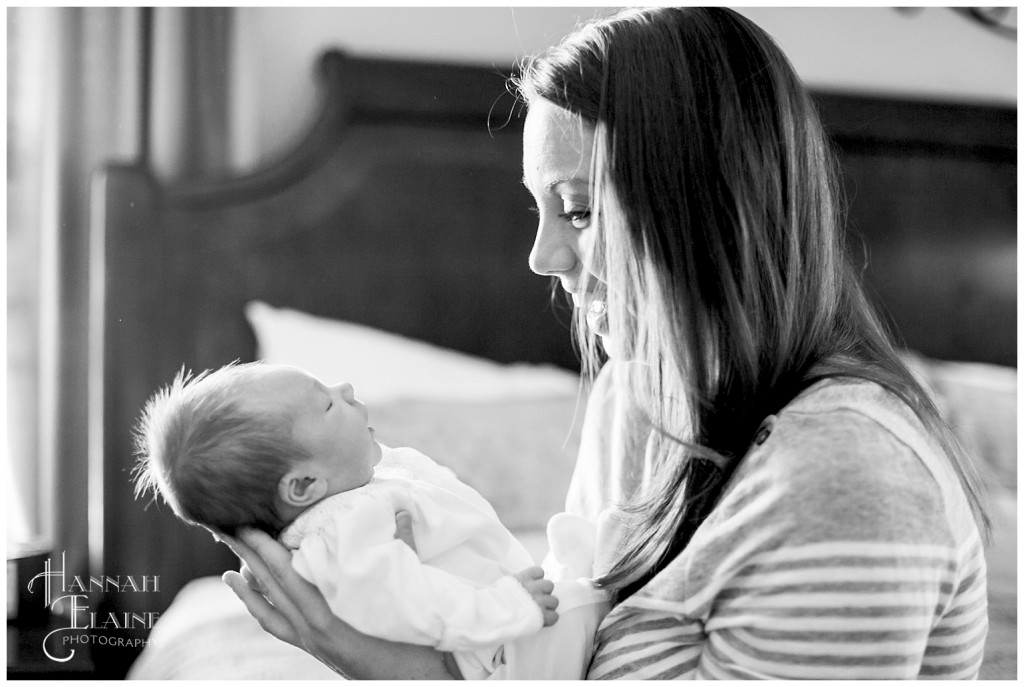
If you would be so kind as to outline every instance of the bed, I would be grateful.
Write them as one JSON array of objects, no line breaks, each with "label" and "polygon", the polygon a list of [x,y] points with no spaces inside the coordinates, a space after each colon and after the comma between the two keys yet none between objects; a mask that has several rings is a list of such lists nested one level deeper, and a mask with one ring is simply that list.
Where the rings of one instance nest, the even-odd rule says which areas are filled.
[{"label": "bed", "polygon": [[[526,266],[534,228],[528,195],[519,182],[521,128],[501,69],[359,58],[330,50],[315,65],[321,94],[318,119],[301,143],[276,163],[247,177],[162,186],[143,165],[110,165],[98,177],[93,198],[98,272],[91,326],[103,352],[102,397],[103,570],[160,576],[160,590],[146,594],[105,594],[101,612],[161,614],[156,626],[123,629],[124,638],[150,641],[142,654],[98,648],[93,658],[106,676],[144,679],[330,677],[317,662],[262,633],[216,576],[238,562],[203,531],[178,523],[165,505],[135,500],[128,475],[133,463],[130,429],[149,394],[184,366],[195,370],[256,358],[301,364],[327,378],[353,378],[382,441],[420,446],[487,496],[536,557],[544,553],[543,525],[560,506],[573,464],[584,396],[569,335],[567,309]],[[997,539],[989,551],[992,628],[982,677],[1016,677],[1016,110],[818,93],[823,115],[841,156],[853,250],[913,361],[975,454],[996,504]]]}]

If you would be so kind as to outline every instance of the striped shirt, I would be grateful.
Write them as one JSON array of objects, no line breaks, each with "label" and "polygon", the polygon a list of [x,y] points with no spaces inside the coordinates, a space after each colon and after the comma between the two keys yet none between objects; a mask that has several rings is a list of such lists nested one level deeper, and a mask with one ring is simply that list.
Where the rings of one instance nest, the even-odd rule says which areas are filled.
[{"label": "striped shirt", "polygon": [[[834,381],[817,384],[764,423],[764,430],[738,467],[718,504],[686,548],[642,589],[613,609],[600,626],[589,677],[641,679],[814,679],[977,678],[988,628],[984,550],[965,495],[950,465],[908,407],[876,384]],[[645,480],[646,466],[630,464],[626,457],[645,453],[612,416],[621,415],[611,399],[609,379],[597,380],[568,504],[569,510],[601,519],[606,525],[601,544],[614,540],[614,503]],[[615,554],[598,552],[599,561]]]}]

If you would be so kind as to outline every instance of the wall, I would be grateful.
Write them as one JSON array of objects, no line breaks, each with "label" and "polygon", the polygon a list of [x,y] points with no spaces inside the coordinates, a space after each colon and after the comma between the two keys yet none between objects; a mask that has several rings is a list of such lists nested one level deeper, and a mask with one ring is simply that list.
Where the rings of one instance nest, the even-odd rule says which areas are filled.
[{"label": "wall", "polygon": [[[486,64],[506,72],[518,57],[542,51],[581,21],[610,9],[590,7],[542,7],[290,8],[250,7],[237,9],[235,31],[232,158],[236,170],[268,164],[289,148],[308,126],[316,104],[312,68],[316,56],[327,47],[340,47],[356,54]],[[753,7],[739,9],[775,37],[809,86],[837,90],[1016,105],[1016,42],[994,34],[949,9],[929,7],[898,10],[884,7],[788,8]]]}]

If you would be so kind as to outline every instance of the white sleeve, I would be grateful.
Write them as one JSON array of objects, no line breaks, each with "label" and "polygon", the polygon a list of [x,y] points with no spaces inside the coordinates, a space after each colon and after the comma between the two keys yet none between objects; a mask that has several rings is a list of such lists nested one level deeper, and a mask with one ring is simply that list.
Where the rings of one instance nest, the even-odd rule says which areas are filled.
[{"label": "white sleeve", "polygon": [[504,577],[486,588],[479,588],[464,579],[422,563],[411,548],[395,537],[395,512],[385,501],[360,494],[317,535],[307,537],[293,555],[293,566],[298,573],[320,589],[334,613],[361,632],[391,640],[432,646],[444,651],[477,649],[495,645],[542,628],[543,621],[539,606],[513,577]]},{"label": "white sleeve", "polygon": [[596,545],[597,529],[596,523],[584,517],[563,512],[556,514],[549,519],[546,530],[549,550],[542,564],[546,578],[554,582],[584,578],[593,578],[594,555]]},{"label": "white sleeve", "polygon": [[559,599],[559,620],[553,625],[544,627],[538,632],[505,644],[504,649],[504,660],[488,678],[510,680],[584,680],[594,651],[594,640],[598,627],[610,608],[609,594],[590,585],[570,580],[555,583],[554,595]]}]

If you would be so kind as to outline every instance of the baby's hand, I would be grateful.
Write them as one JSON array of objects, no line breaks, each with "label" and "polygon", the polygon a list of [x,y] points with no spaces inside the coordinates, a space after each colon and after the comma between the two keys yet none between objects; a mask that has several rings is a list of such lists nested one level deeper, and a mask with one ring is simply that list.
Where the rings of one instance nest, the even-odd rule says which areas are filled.
[{"label": "baby's hand", "polygon": [[544,626],[553,625],[558,619],[558,615],[555,611],[558,605],[558,599],[552,595],[554,584],[543,577],[544,573],[540,567],[534,566],[514,575],[515,579],[529,592],[542,611]]}]

